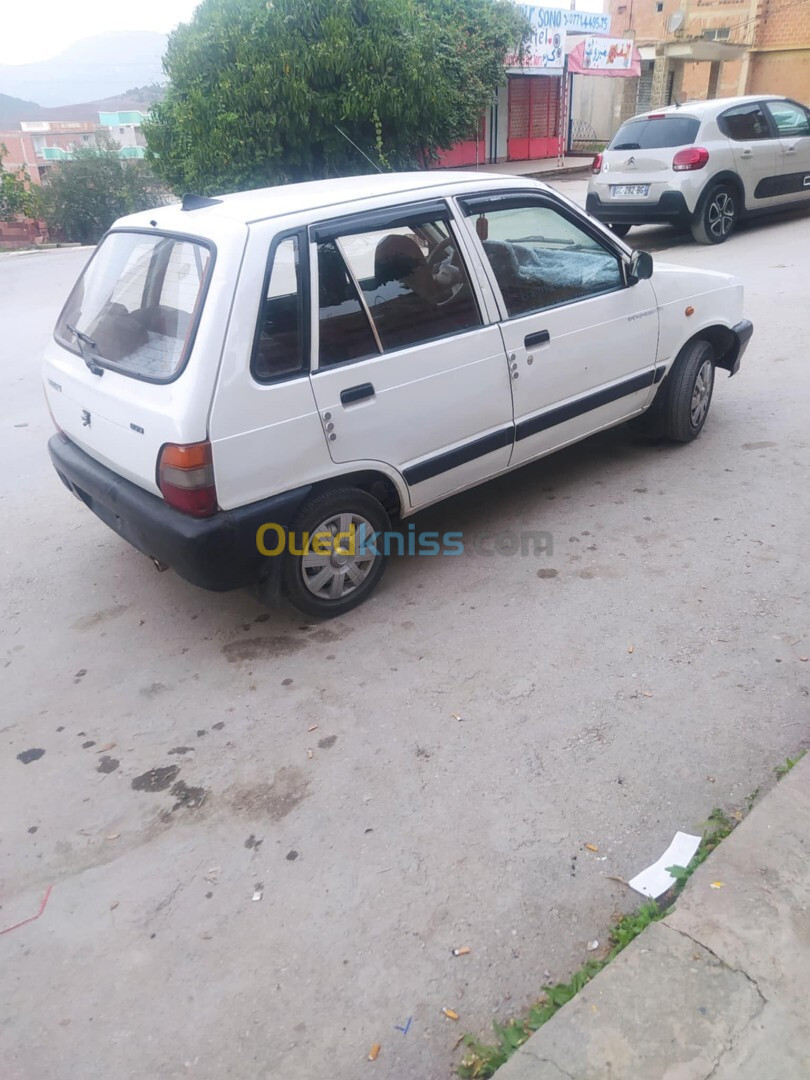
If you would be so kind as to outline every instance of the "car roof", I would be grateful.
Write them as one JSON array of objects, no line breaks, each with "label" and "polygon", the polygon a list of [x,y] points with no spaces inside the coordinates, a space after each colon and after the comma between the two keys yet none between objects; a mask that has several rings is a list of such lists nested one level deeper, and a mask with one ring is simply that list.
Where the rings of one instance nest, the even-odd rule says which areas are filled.
[{"label": "car roof", "polygon": [[651,115],[676,115],[681,114],[699,119],[709,119],[736,105],[749,103],[782,100],[786,100],[782,95],[745,95],[732,97],[703,100],[687,101],[679,105],[672,105],[656,109],[651,109],[630,119],[642,119]]},{"label": "car roof", "polygon": [[246,225],[271,218],[292,216],[311,212],[315,218],[320,211],[329,211],[339,207],[346,212],[363,209],[363,203],[388,196],[406,196],[408,201],[422,193],[428,196],[456,195],[499,183],[511,187],[549,188],[535,180],[487,172],[434,170],[430,171],[361,175],[270,187],[213,197],[209,199],[186,197],[186,205],[194,208],[183,210],[181,202],[118,219],[114,227],[145,227],[157,220],[158,228],[194,232],[209,218],[226,219],[235,224]]}]

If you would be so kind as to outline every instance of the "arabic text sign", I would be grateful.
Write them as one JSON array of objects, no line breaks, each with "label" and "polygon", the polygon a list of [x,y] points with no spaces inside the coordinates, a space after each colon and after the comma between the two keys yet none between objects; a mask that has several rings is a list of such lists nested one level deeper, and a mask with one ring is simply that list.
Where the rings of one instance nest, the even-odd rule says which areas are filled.
[{"label": "arabic text sign", "polygon": [[558,8],[549,8],[539,7],[529,4],[519,5],[530,21],[533,28],[566,31],[574,33],[609,34],[611,27],[611,16],[606,13],[595,13]]},{"label": "arabic text sign", "polygon": [[628,39],[619,39],[603,37],[587,37],[584,44],[583,68],[598,70],[626,70],[632,66],[633,58],[633,41]]},{"label": "arabic text sign", "polygon": [[517,56],[507,57],[506,62],[506,67],[521,67],[522,69],[551,70],[561,71],[564,63],[566,34],[564,30],[558,30],[538,27],[533,25],[531,38],[526,44],[522,64]]}]

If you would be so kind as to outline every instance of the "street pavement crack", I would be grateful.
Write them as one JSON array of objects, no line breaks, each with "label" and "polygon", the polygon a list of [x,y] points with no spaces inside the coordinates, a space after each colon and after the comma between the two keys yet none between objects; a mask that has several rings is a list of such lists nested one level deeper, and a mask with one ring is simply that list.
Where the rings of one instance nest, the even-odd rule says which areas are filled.
[{"label": "street pavement crack", "polygon": [[664,926],[691,941],[697,946],[707,952],[720,964],[728,970],[734,973],[742,975],[753,987],[758,995],[761,1003],[760,1010],[761,1013],[763,1007],[768,1004],[768,1000],[763,993],[758,985],[757,981],[742,969],[732,967],[707,945],[686,932],[673,926],[664,920]]}]

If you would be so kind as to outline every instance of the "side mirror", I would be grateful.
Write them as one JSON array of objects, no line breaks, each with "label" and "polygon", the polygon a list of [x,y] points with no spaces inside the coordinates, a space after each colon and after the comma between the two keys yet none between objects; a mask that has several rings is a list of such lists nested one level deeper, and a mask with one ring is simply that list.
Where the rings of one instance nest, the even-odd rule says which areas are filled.
[{"label": "side mirror", "polygon": [[654,266],[653,258],[650,253],[643,251],[634,251],[631,258],[629,266],[629,276],[631,281],[645,280],[652,277]]}]

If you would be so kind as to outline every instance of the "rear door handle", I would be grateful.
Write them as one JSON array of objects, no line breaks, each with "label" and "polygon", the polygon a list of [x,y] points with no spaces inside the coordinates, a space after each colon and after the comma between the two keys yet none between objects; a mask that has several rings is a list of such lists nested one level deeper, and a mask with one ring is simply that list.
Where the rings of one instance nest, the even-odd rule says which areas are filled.
[{"label": "rear door handle", "polygon": [[747,148],[741,151],[741,158],[749,158],[753,156],[753,152],[751,148]]},{"label": "rear door handle", "polygon": [[340,395],[341,404],[345,406],[375,395],[374,386],[370,383],[365,383],[342,390]]},{"label": "rear door handle", "polygon": [[524,345],[527,349],[537,345],[548,343],[550,340],[550,333],[546,330],[527,335],[524,340]]}]

